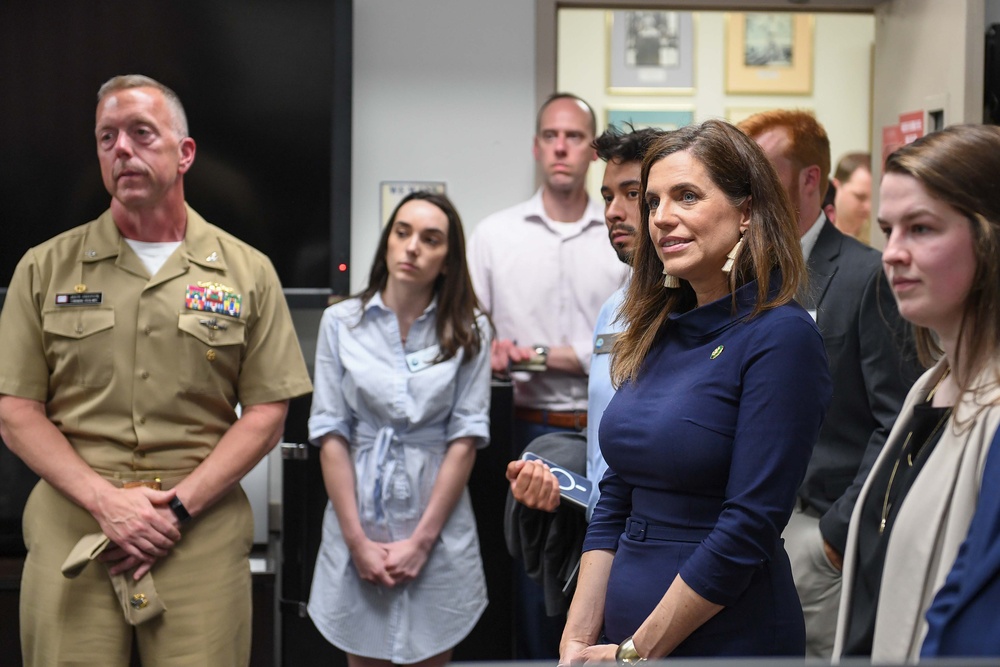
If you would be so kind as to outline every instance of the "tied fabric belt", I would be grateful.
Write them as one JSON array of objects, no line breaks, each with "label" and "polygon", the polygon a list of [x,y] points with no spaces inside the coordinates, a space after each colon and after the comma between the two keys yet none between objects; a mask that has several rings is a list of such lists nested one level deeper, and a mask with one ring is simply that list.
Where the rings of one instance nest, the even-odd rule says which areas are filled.
[{"label": "tied fabric belt", "polygon": [[446,447],[444,432],[404,433],[401,437],[392,426],[384,426],[375,431],[372,426],[363,423],[358,426],[352,446],[356,476],[356,498],[362,527],[369,539],[379,542],[390,542],[409,537],[415,528],[425,507]]},{"label": "tied fabric belt", "polygon": [[635,541],[643,541],[650,540],[699,543],[712,531],[712,527],[688,527],[659,525],[650,523],[642,519],[630,517],[626,521],[624,535]]},{"label": "tied fabric belt", "polygon": [[559,428],[581,430],[587,428],[587,411],[555,411],[518,407],[515,410],[515,417],[519,420],[537,424],[547,425]]}]

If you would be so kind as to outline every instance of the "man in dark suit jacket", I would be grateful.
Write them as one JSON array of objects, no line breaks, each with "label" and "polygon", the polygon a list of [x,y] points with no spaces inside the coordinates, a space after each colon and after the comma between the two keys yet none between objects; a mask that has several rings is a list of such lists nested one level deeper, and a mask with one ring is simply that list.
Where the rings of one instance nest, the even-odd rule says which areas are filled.
[{"label": "man in dark suit jacket", "polygon": [[884,444],[907,391],[920,372],[909,329],[899,316],[894,299],[882,272],[881,253],[838,231],[821,210],[831,164],[829,142],[824,129],[809,112],[776,110],[757,114],[740,123],[740,128],[757,141],[773,163],[798,214],[799,229],[810,281],[800,297],[801,304],[814,316],[824,339],[833,383],[833,397],[799,493],[800,502],[783,535],[806,619],[808,656],[831,657],[840,593],[840,572],[850,516],[867,473]]}]

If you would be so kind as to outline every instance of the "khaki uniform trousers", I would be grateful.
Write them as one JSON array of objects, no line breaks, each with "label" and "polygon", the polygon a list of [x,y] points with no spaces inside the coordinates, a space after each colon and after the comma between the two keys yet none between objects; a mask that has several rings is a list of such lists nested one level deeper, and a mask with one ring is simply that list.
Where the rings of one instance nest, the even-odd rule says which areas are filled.
[{"label": "khaki uniform trousers", "polygon": [[20,628],[24,667],[63,665],[128,667],[134,631],[143,667],[245,667],[249,662],[251,635],[251,580],[248,557],[252,545],[253,519],[248,500],[238,485],[213,507],[181,528],[182,536],[168,555],[154,565],[152,572],[156,590],[167,609],[161,616],[134,627],[127,623],[104,564],[93,561],[76,579],[64,578],[59,569],[79,538],[101,530],[88,511],[75,505],[43,480],[33,489],[24,510],[24,537],[28,552],[23,572],[20,596]]},{"label": "khaki uniform trousers", "polygon": [[841,592],[841,574],[830,562],[823,548],[823,539],[819,527],[819,518],[814,512],[803,511],[798,505],[794,510],[782,535],[790,561],[794,581],[803,610],[806,630],[806,656],[831,660]]}]

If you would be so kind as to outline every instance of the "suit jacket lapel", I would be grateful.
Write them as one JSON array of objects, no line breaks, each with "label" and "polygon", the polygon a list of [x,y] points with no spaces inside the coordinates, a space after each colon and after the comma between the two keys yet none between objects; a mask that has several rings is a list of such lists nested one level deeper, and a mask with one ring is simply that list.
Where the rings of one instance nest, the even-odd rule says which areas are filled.
[{"label": "suit jacket lapel", "polygon": [[818,310],[828,287],[838,268],[835,260],[840,254],[843,236],[828,220],[824,218],[822,229],[813,248],[807,263],[809,278],[809,284],[801,300],[803,306],[810,310]]}]

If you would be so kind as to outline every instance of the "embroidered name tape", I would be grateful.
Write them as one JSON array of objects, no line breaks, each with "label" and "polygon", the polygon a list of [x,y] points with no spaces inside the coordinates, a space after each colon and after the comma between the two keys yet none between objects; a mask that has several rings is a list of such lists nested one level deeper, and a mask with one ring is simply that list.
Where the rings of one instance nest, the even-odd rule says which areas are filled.
[{"label": "embroidered name tape", "polygon": [[55,304],[58,306],[73,306],[98,305],[103,302],[103,292],[83,292],[81,293],[60,293],[55,295]]}]

